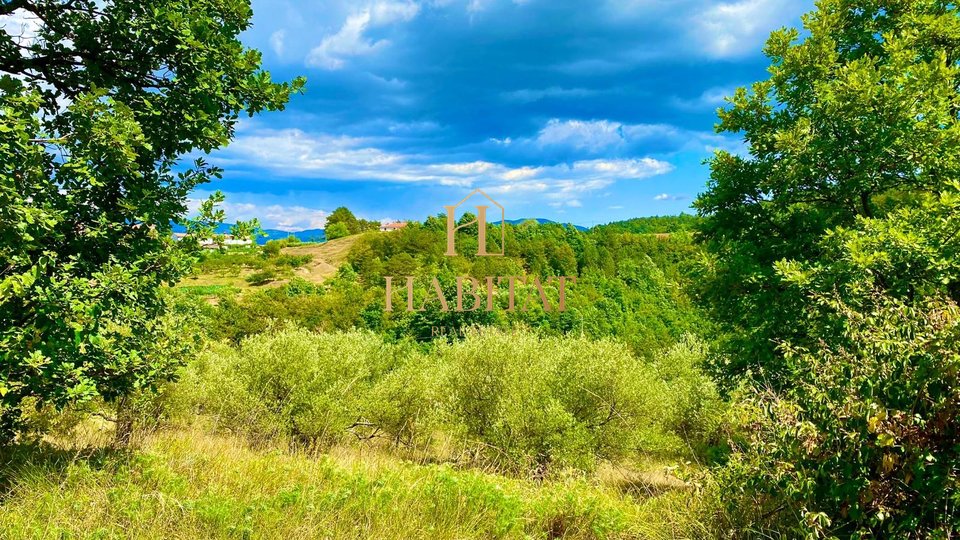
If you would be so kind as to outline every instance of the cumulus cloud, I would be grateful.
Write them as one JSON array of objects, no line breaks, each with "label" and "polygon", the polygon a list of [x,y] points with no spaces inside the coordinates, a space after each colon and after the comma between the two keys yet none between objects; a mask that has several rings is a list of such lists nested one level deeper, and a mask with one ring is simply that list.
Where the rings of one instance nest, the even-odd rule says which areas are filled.
[{"label": "cumulus cloud", "polygon": [[285,46],[285,40],[286,32],[283,28],[272,33],[269,40],[270,45],[274,52],[278,56],[282,56],[284,52]]},{"label": "cumulus cloud", "polygon": [[279,129],[245,128],[240,130],[236,139],[230,147],[213,158],[223,166],[256,166],[287,176],[344,181],[376,181],[471,187],[482,187],[496,193],[546,193],[559,200],[570,201],[574,194],[602,189],[618,181],[642,179],[664,174],[674,170],[670,163],[648,157],[617,159],[589,159],[554,165],[512,167],[504,164],[485,160],[459,161],[431,161],[423,155],[389,151],[374,146],[377,141],[368,138],[312,134],[296,129]]},{"label": "cumulus cloud", "polygon": [[622,124],[605,120],[593,121],[567,120],[552,119],[540,131],[536,139],[537,143],[542,146],[552,146],[556,145],[595,151],[621,144],[624,140],[623,128]]},{"label": "cumulus cloud", "polygon": [[310,51],[306,60],[307,66],[318,67],[330,70],[336,70],[344,67],[348,58],[369,55],[388,46],[390,42],[386,39],[372,40],[364,35],[368,30],[389,25],[398,22],[410,21],[419,13],[420,5],[410,2],[378,1],[349,16],[339,31],[324,38],[319,45]]},{"label": "cumulus cloud", "polygon": [[646,153],[668,154],[686,150],[709,153],[719,148],[733,152],[741,150],[741,143],[728,137],[709,132],[693,131],[667,124],[629,124],[608,120],[551,119],[533,136],[501,139],[493,138],[487,142],[493,147],[517,156],[542,159],[549,158],[568,161],[572,160],[604,157],[609,158],[624,158]]},{"label": "cumulus cloud", "polygon": [[[226,222],[230,223],[249,220],[255,218],[259,219],[264,228],[275,229],[291,232],[310,229],[324,228],[329,212],[322,210],[295,205],[265,204],[260,204],[232,201],[230,196],[221,206],[226,216]],[[195,213],[204,199],[204,193],[197,193],[197,197],[188,199],[188,213]]]},{"label": "cumulus cloud", "polygon": [[733,58],[756,52],[764,42],[772,30],[789,22],[808,8],[804,3],[793,0],[742,0],[734,2],[724,2],[701,13],[693,14],[692,37],[700,43],[705,54],[715,58]]}]

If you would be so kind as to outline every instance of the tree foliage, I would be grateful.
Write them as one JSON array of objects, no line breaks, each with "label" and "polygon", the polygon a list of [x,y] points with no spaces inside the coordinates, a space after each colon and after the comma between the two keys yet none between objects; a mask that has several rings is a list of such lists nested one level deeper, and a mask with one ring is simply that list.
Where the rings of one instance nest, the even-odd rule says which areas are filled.
[{"label": "tree foliage", "polygon": [[328,224],[325,229],[325,235],[328,240],[334,240],[345,237],[350,235],[350,231],[347,224],[339,221],[338,223]]},{"label": "tree foliage", "polygon": [[[330,239],[330,229],[334,229],[339,236],[340,237],[367,231],[374,231],[379,229],[379,222],[370,220],[358,219],[347,207],[337,207],[330,215],[327,219],[326,226],[326,236]],[[348,234],[340,234],[344,227]]]},{"label": "tree foliage", "polygon": [[170,376],[177,360],[163,351],[170,338],[162,326],[162,285],[175,282],[189,267],[183,255],[190,243],[178,246],[171,241],[171,221],[183,217],[189,190],[220,175],[220,171],[198,158],[190,167],[179,161],[186,152],[213,150],[229,142],[240,114],[282,109],[292,91],[299,91],[304,81],[276,84],[260,67],[260,54],[241,45],[237,36],[250,25],[250,3],[240,0],[164,1],[13,0],[0,4],[0,14],[16,13],[37,22],[35,35],[0,34],[0,236],[0,329],[0,414],[4,439],[15,433],[20,404],[27,397],[58,406],[102,396],[109,401]]},{"label": "tree foliage", "polygon": [[700,231],[710,253],[700,296],[724,325],[728,338],[719,371],[732,379],[745,374],[754,384],[755,415],[728,471],[726,488],[745,496],[737,501],[753,523],[815,537],[948,537],[959,528],[960,395],[957,303],[960,299],[960,261],[958,257],[960,144],[960,9],[955,4],[928,0],[897,1],[820,0],[817,11],[805,17],[806,36],[793,29],[775,32],[767,43],[771,78],[737,92],[721,115],[720,130],[743,134],[749,146],[749,157],[720,152],[711,162],[712,177],[709,189],[696,203],[705,219]]}]

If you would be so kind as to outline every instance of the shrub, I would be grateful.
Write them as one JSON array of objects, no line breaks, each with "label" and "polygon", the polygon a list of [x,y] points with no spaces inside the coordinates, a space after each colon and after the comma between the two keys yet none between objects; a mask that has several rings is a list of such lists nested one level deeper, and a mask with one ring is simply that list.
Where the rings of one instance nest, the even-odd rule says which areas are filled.
[{"label": "shrub", "polygon": [[334,240],[340,238],[345,237],[351,234],[350,230],[349,230],[347,225],[343,223],[335,223],[327,227],[325,231],[326,238],[329,240]]},{"label": "shrub", "polygon": [[278,256],[281,252],[282,248],[286,246],[286,242],[279,240],[270,240],[264,244],[262,248],[262,252],[265,257],[270,258]]},{"label": "shrub", "polygon": [[[278,331],[245,339],[238,348],[218,347],[198,363],[197,384],[209,388],[197,399],[202,408],[216,416],[221,426],[259,438],[285,437],[311,445],[325,445],[349,436],[351,431],[361,437],[382,433],[396,440],[409,440],[417,431],[418,419],[425,419],[423,400],[416,392],[424,386],[413,382],[421,376],[403,367],[411,353],[402,346],[386,344],[373,334],[361,332],[337,333],[317,333],[287,327]],[[372,397],[394,399],[390,405],[371,404]]]},{"label": "shrub", "polygon": [[265,284],[275,280],[278,276],[276,271],[272,269],[266,269],[268,270],[257,271],[245,277],[245,281],[252,285],[256,286]]},{"label": "shrub", "polygon": [[960,312],[955,305],[930,305],[923,309],[889,303],[865,315],[848,312],[847,342],[842,346],[824,346],[815,350],[787,348],[788,359],[797,367],[795,387],[788,392],[757,392],[750,398],[745,435],[732,462],[720,472],[721,485],[735,527],[794,531],[799,535],[838,535],[842,537],[947,538],[960,527],[957,501],[960,494],[960,436],[955,425],[960,409],[957,375],[960,368]]},{"label": "shrub", "polygon": [[611,459],[632,455],[639,451],[675,451],[682,446],[676,432],[678,412],[690,398],[683,396],[678,399],[653,366],[637,360],[624,345],[608,340],[593,341],[583,338],[561,337],[542,338],[529,331],[504,332],[488,330],[470,336],[464,341],[438,347],[437,353],[443,363],[449,363],[450,412],[467,437],[485,446],[484,457],[508,469],[544,468],[550,465],[592,468],[599,459]]},{"label": "shrub", "polygon": [[479,461],[515,473],[569,467],[591,470],[600,460],[636,457],[640,453],[688,454],[687,447],[703,440],[715,425],[716,393],[697,367],[702,360],[702,345],[688,339],[653,363],[637,359],[625,345],[613,341],[566,337],[541,337],[528,330],[505,332],[490,329],[470,332],[463,341],[431,346],[425,354],[411,342],[388,343],[372,333],[353,331],[322,334],[286,327],[243,339],[238,348],[220,345],[211,349],[187,369],[182,385],[197,389],[177,394],[189,397],[201,412],[213,415],[222,428],[242,432],[255,439],[288,438],[307,445],[326,445],[343,440],[382,438],[406,447],[427,449],[435,433],[442,433],[466,445]]}]

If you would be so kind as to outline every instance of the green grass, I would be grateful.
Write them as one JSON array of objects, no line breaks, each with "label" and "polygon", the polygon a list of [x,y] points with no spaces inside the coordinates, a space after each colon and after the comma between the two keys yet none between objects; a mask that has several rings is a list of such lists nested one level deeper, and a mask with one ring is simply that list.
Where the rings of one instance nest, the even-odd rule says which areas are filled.
[{"label": "green grass", "polygon": [[706,533],[693,521],[696,499],[690,490],[668,490],[662,494],[624,490],[624,482],[578,477],[543,482],[505,477],[474,470],[459,470],[447,464],[420,464],[389,455],[371,447],[336,448],[319,457],[270,449],[255,450],[235,439],[187,429],[150,435],[139,451],[119,452],[102,449],[80,452],[58,447],[21,446],[6,451],[0,466],[5,494],[0,505],[0,530],[4,538],[376,538],[380,539],[597,538],[703,538]]},{"label": "green grass", "polygon": [[204,284],[200,285],[181,285],[179,289],[188,294],[194,296],[213,296],[224,293],[234,294],[239,292],[240,288],[234,286],[218,284]]}]

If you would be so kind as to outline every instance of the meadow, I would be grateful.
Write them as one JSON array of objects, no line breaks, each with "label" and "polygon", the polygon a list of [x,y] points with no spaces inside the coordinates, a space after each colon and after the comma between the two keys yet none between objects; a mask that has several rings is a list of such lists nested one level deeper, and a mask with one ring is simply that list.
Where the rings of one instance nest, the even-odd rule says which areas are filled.
[{"label": "meadow", "polygon": [[[572,291],[570,314],[496,312],[490,320],[451,319],[441,311],[414,314],[383,312],[383,286],[371,287],[379,274],[362,266],[371,249],[390,252],[398,244],[423,242],[405,271],[432,272],[437,260],[452,265],[482,264],[479,259],[435,259],[430,225],[388,234],[368,233],[314,245],[280,242],[262,247],[209,252],[195,264],[194,275],[169,292],[175,317],[193,318],[193,353],[172,382],[133,398],[122,412],[95,402],[58,413],[46,407],[27,416],[35,434],[3,452],[5,501],[0,507],[0,529],[25,537],[330,538],[697,538],[709,534],[706,472],[721,442],[727,406],[705,371],[706,344],[685,326],[672,331],[659,319],[674,320],[677,313],[639,312],[621,323],[641,315],[656,318],[658,350],[639,350],[640,343],[602,335],[607,329],[584,326],[570,333],[549,324],[562,314],[586,321],[593,297]],[[689,249],[689,239],[645,237],[638,234],[618,241],[642,242],[643,251],[600,245],[595,260],[608,259],[619,294],[657,294],[695,310],[678,295],[677,249]],[[555,225],[530,224],[512,232],[517,250],[502,264],[529,268],[523,254],[574,234],[589,246],[601,237]],[[129,448],[113,445],[116,414],[128,415],[135,427]],[[451,325],[451,335],[429,336],[411,330],[437,324]],[[278,267],[287,273],[267,282],[241,278]],[[302,270],[316,260],[341,266],[325,275]],[[618,312],[642,307],[637,301],[609,305]],[[626,262],[647,261],[645,274]],[[601,269],[584,287],[603,281]],[[534,271],[551,272],[548,260]],[[317,260],[297,254],[309,249]]]}]

